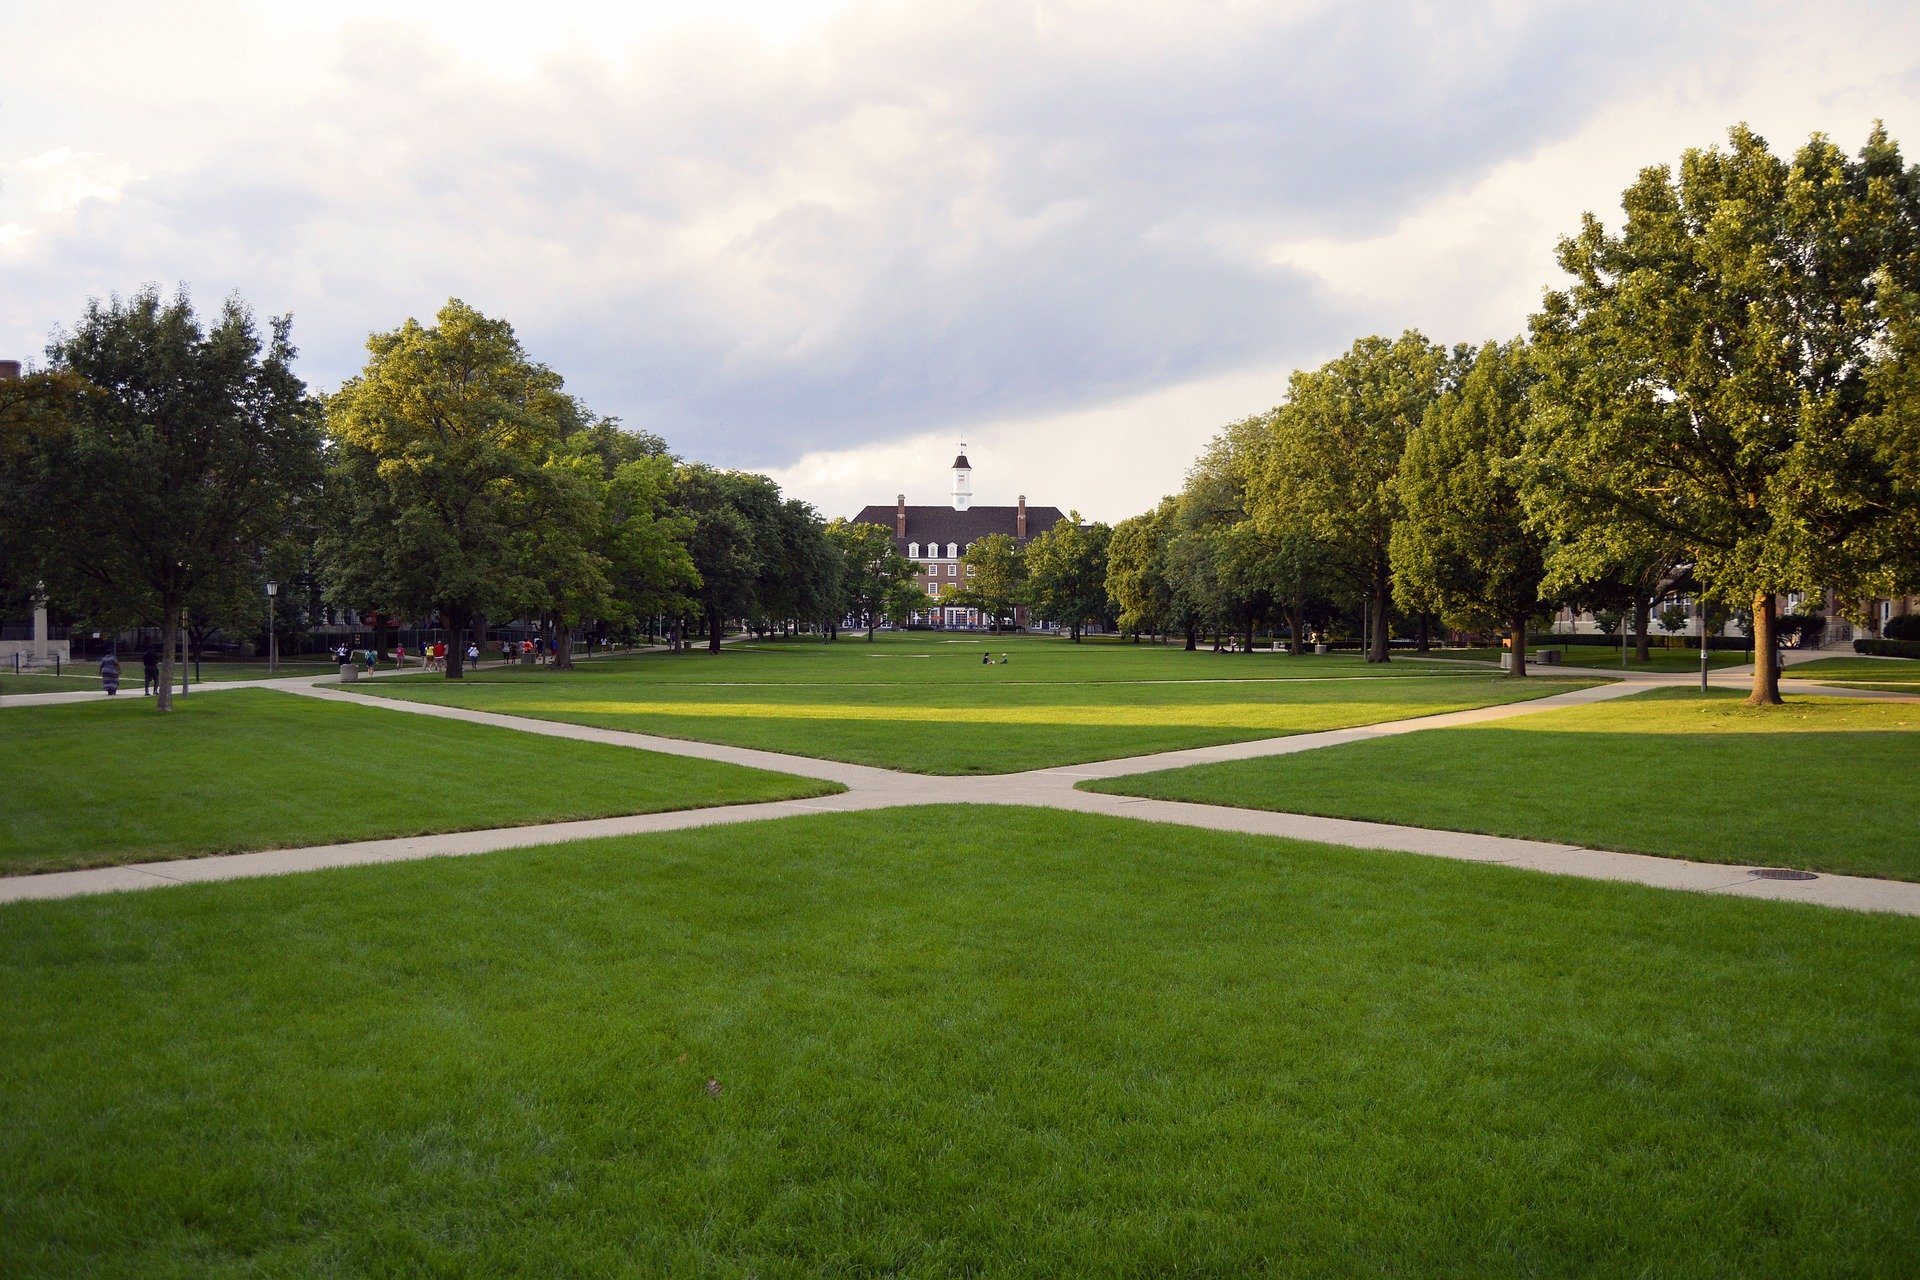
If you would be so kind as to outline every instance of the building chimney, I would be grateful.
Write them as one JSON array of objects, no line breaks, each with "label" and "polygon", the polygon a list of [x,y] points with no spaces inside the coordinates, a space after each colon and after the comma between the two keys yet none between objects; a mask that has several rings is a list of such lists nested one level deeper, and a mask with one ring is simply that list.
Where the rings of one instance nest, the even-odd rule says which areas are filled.
[{"label": "building chimney", "polygon": [[1018,496],[1016,515],[1016,538],[1023,541],[1027,538],[1027,524],[1026,501],[1024,494]]},{"label": "building chimney", "polygon": [[896,538],[906,539],[907,529],[907,517],[905,496],[902,492],[897,498],[896,515]]},{"label": "building chimney", "polygon": [[16,360],[0,360],[0,381],[19,379],[22,374],[22,364]]}]

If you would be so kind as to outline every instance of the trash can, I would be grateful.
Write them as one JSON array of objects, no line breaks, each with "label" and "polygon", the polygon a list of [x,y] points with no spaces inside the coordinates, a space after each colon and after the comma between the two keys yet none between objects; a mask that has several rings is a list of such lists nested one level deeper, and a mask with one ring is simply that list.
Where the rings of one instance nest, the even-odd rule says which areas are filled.
[{"label": "trash can", "polygon": [[1513,668],[1513,655],[1511,651],[1503,651],[1500,655],[1500,669],[1504,671],[1511,671]]},{"label": "trash can", "polygon": [[354,682],[358,679],[359,669],[356,664],[349,662],[340,666],[340,678],[342,683]]},{"label": "trash can", "polygon": [[1317,655],[1325,655],[1328,651],[1328,646],[1324,643],[1315,643],[1313,647],[1313,653]]}]

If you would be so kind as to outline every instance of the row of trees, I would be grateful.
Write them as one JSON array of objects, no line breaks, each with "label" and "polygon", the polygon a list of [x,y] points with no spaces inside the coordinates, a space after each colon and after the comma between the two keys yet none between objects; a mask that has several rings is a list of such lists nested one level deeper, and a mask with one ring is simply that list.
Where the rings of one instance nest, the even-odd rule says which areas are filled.
[{"label": "row of trees", "polygon": [[451,634],[446,675],[460,679],[465,639],[484,637],[488,618],[538,618],[552,631],[559,665],[571,665],[571,637],[589,619],[604,629],[666,618],[676,639],[698,628],[715,651],[730,618],[818,624],[831,638],[843,617],[896,618],[926,603],[886,530],[823,520],[765,477],[676,460],[658,438],[589,413],[553,371],[528,357],[508,324],[451,300],[428,326],[414,321],[370,338],[367,366],[331,396],[314,397],[293,372],[289,321],[275,319],[264,336],[237,299],[203,325],[186,297],[147,291],[91,305],[77,326],[49,344],[47,369],[0,386],[0,583],[9,612],[38,596],[104,630],[158,625],[168,690],[181,626],[253,628],[268,580],[315,582],[328,601],[382,619],[435,620]]},{"label": "row of trees", "polygon": [[1750,614],[1757,658],[1751,703],[1778,703],[1775,599],[1796,589],[1861,600],[1920,585],[1920,174],[1878,126],[1854,159],[1819,135],[1786,160],[1746,128],[1732,130],[1729,148],[1688,151],[1678,170],[1652,166],[1626,191],[1617,234],[1590,215],[1557,253],[1572,285],[1548,293],[1525,338],[1447,349],[1410,330],[1395,340],[1367,337],[1321,368],[1295,373],[1278,408],[1223,429],[1175,497],[1115,527],[1109,585],[1125,628],[1187,630],[1286,618],[1298,644],[1307,613],[1335,598],[1363,602],[1369,661],[1387,661],[1391,613],[1508,633],[1522,675],[1529,618],[1558,603],[1632,613],[1644,648],[1651,603],[1684,586],[1722,610]]}]

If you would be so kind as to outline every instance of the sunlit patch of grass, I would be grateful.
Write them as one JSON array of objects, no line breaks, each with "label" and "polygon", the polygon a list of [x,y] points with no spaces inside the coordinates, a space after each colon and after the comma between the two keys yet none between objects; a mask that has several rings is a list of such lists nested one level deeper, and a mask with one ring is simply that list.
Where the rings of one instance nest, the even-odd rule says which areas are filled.
[{"label": "sunlit patch of grass", "polygon": [[1488,833],[1716,862],[1761,863],[1920,881],[1920,705],[1833,698],[1796,698],[1784,707],[1746,708],[1737,692],[1660,690],[1587,706],[1561,709],[1484,725],[1431,730],[1278,758],[1193,767],[1082,785],[1104,792]]}]

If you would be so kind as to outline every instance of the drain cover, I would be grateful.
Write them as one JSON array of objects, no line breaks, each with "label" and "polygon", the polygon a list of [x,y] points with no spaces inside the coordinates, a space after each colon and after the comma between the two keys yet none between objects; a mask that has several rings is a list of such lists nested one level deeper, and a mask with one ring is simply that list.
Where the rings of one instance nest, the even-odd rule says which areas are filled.
[{"label": "drain cover", "polygon": [[1750,870],[1749,875],[1762,879],[1792,881],[1811,880],[1819,877],[1815,873],[1798,870],[1775,868],[1761,868]]}]

